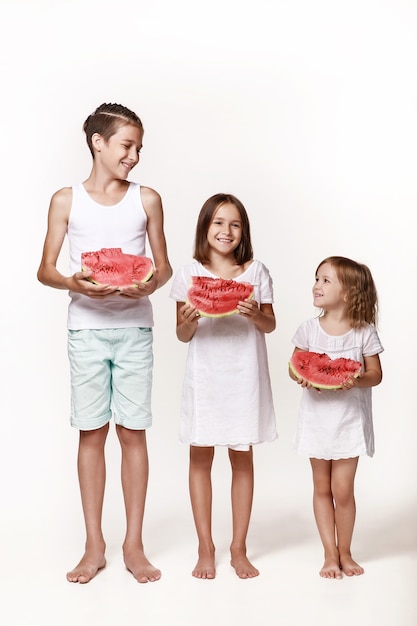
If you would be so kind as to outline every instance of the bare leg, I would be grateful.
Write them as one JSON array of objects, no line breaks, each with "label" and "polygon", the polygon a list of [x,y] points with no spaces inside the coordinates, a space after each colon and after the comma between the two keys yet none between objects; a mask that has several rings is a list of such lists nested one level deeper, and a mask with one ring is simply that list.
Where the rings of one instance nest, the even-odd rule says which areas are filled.
[{"label": "bare leg", "polygon": [[142,430],[130,430],[118,425],[116,429],[122,451],[122,485],[125,504],[127,528],[123,548],[124,559],[126,567],[133,575],[136,580],[141,583],[152,582],[160,579],[162,573],[150,563],[144,553],[142,538],[143,521],[148,479],[148,458],[146,440],[146,432]]},{"label": "bare leg", "polygon": [[310,458],[312,468],[314,489],[313,498],[313,508],[318,529],[324,550],[324,564],[320,572],[320,576],[327,578],[342,578],[339,553],[336,541],[335,511],[331,487],[332,465],[332,461]]},{"label": "bare leg", "polygon": [[332,491],[335,501],[335,518],[341,569],[348,576],[360,575],[364,573],[364,569],[352,559],[351,552],[351,545],[356,513],[356,508],[354,494],[354,481],[359,458],[355,458],[345,459],[332,462]]},{"label": "bare leg", "polygon": [[216,573],[215,568],[215,547],[212,538],[212,494],[211,471],[214,455],[214,447],[208,447],[190,446],[189,489],[192,509],[199,543],[198,550],[199,557],[196,565],[192,573],[194,577],[202,579],[213,579]]},{"label": "bare leg", "polygon": [[253,459],[253,451],[251,447],[248,452],[244,451],[238,451],[229,449],[229,456],[232,468],[232,494],[233,536],[230,548],[231,552],[231,564],[234,568],[238,576],[243,579],[255,577],[259,575],[259,571],[251,564],[246,555],[246,539],[250,520],[253,498],[254,482]]},{"label": "bare leg", "polygon": [[105,565],[105,544],[102,532],[101,523],[106,473],[104,451],[105,443],[109,428],[108,424],[102,428],[91,431],[80,431],[78,458],[78,472],[81,496],[86,532],[86,539],[85,552],[81,560],[75,568],[67,573],[67,580],[71,582],[88,583]]}]

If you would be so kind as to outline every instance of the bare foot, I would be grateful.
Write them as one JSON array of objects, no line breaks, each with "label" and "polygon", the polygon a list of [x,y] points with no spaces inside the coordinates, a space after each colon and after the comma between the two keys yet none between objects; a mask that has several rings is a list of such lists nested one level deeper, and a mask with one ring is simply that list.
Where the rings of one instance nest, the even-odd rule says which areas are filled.
[{"label": "bare foot", "polygon": [[364,574],[364,569],[359,564],[354,561],[350,555],[341,556],[340,559],[341,563],[341,567],[346,576],[356,576]]},{"label": "bare foot", "polygon": [[214,549],[206,552],[199,551],[199,557],[195,567],[192,572],[193,576],[200,579],[214,579],[216,574],[215,566],[215,562]]},{"label": "bare foot", "polygon": [[86,551],[78,565],[72,570],[67,573],[66,577],[69,582],[79,583],[84,584],[89,582],[94,577],[95,577],[99,570],[104,569],[106,562],[103,552],[95,552],[87,550]]},{"label": "bare foot", "polygon": [[143,551],[139,549],[131,550],[124,549],[124,560],[126,567],[132,574],[136,580],[140,583],[155,582],[161,578],[161,571],[152,565],[145,556]]},{"label": "bare foot", "polygon": [[339,562],[336,558],[330,557],[326,558],[323,566],[319,573],[321,577],[325,578],[334,579],[342,579],[342,573]]},{"label": "bare foot", "polygon": [[259,570],[253,566],[246,556],[244,552],[236,552],[232,553],[231,564],[234,568],[238,577],[242,579],[252,578],[259,575]]}]

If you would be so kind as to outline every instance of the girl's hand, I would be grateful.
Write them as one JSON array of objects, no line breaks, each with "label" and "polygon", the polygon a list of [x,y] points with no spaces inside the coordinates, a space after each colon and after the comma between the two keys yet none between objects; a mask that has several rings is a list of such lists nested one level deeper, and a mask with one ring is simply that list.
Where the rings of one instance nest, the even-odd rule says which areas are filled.
[{"label": "girl's hand", "polygon": [[363,377],[363,372],[359,372],[361,373],[356,377],[351,377],[343,383],[340,389],[336,389],[336,391],[340,391],[352,389],[353,388],[359,386],[359,379]]},{"label": "girl's hand", "polygon": [[185,303],[180,309],[180,313],[182,317],[183,322],[197,324],[200,318],[200,314],[198,313],[197,309],[188,303]]},{"label": "girl's hand", "polygon": [[270,303],[265,303],[260,305],[252,298],[247,298],[247,299],[238,303],[237,309],[240,315],[246,318],[251,322],[255,324],[259,331],[266,333],[272,332],[276,326],[275,317],[272,304]]},{"label": "girl's hand", "polygon": [[260,312],[258,303],[252,298],[248,298],[245,300],[239,302],[237,307],[239,314],[248,318],[253,322],[259,317]]}]

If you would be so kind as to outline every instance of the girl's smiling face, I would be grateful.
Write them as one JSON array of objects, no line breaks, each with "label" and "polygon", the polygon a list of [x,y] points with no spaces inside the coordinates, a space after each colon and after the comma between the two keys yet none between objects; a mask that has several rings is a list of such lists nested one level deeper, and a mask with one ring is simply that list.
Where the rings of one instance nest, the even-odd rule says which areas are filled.
[{"label": "girl's smiling face", "polygon": [[211,249],[223,255],[228,255],[232,254],[239,244],[242,237],[242,224],[239,212],[234,204],[227,202],[218,207],[214,214],[207,233],[207,240]]},{"label": "girl's smiling face", "polygon": [[339,280],[336,272],[333,266],[329,263],[325,263],[318,268],[312,291],[313,295],[313,300],[314,306],[327,310],[341,308],[345,306],[346,302],[346,292]]}]

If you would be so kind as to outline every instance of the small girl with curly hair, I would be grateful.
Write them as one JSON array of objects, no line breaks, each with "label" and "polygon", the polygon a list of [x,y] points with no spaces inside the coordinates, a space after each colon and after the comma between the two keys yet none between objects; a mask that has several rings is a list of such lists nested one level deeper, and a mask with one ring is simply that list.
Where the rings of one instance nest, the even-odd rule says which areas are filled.
[{"label": "small girl with curly hair", "polygon": [[305,379],[295,377],[290,368],[290,375],[303,389],[294,446],[296,452],[310,457],[314,486],[313,505],[316,522],[324,550],[324,564],[319,574],[325,578],[342,578],[342,572],[348,576],[364,574],[363,568],[351,558],[351,546],[355,517],[354,479],[360,455],[374,456],[374,441],[371,388],[382,381],[382,372],[379,355],[383,350],[376,328],[378,301],[377,292],[369,267],[344,257],[332,256],[321,261],[316,271],[313,289],[313,304],[321,309],[321,315],[301,323],[293,338],[294,352],[301,350],[327,354],[332,358],[346,357],[363,363],[359,377],[350,377],[340,390],[317,390]]}]

